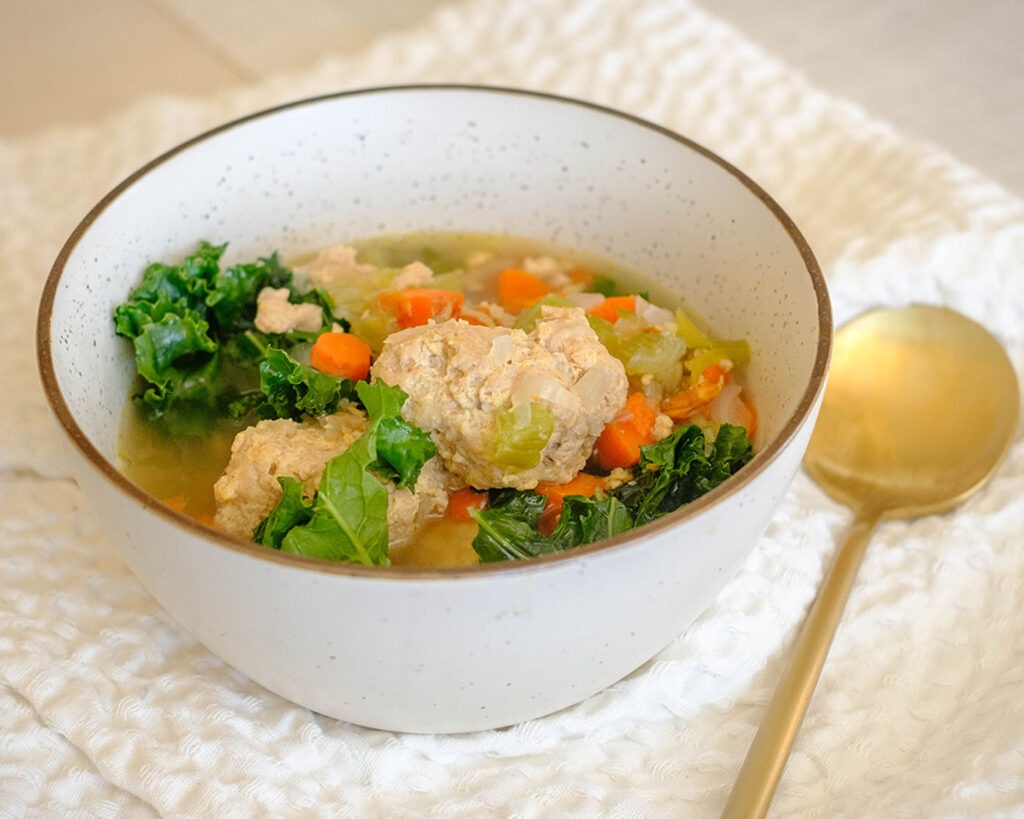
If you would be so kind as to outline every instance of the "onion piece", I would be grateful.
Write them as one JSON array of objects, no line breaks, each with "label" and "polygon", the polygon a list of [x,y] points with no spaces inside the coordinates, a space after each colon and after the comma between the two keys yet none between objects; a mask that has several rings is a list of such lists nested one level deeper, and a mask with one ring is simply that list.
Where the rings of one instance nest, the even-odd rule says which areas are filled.
[{"label": "onion piece", "polygon": [[553,407],[563,407],[571,410],[580,404],[579,397],[556,380],[544,374],[530,370],[525,370],[511,390],[511,396],[512,407],[538,401]]},{"label": "onion piece", "polygon": [[495,335],[492,341],[487,357],[502,366],[512,358],[515,351],[515,342],[510,333],[502,332]]},{"label": "onion piece", "polygon": [[675,318],[674,313],[671,311],[653,304],[640,296],[636,297],[636,312],[643,325],[650,327],[664,327],[674,322]]},{"label": "onion piece", "polygon": [[588,370],[577,380],[573,390],[585,407],[597,407],[609,395],[620,382],[616,375],[610,368],[599,366]]},{"label": "onion piece", "polygon": [[572,292],[564,294],[566,298],[577,306],[583,308],[586,312],[600,305],[606,299],[601,293],[583,292]]},{"label": "onion piece", "polygon": [[721,391],[707,406],[707,414],[710,419],[718,423],[726,423],[739,424],[736,403],[742,388],[733,382],[724,386]]}]

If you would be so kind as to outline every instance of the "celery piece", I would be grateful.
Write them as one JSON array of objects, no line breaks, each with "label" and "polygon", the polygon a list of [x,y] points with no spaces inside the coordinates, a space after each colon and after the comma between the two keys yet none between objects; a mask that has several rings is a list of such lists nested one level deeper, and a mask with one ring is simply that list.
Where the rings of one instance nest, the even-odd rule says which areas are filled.
[{"label": "celery piece", "polygon": [[540,463],[542,452],[552,433],[554,426],[554,418],[549,408],[541,402],[531,402],[498,411],[495,417],[495,434],[488,447],[487,456],[496,465],[512,471],[522,471],[534,467]]},{"label": "celery piece", "polygon": [[532,332],[540,318],[543,306],[570,307],[576,306],[573,302],[560,296],[549,294],[524,310],[517,318],[513,326],[528,333]]},{"label": "celery piece", "polygon": [[628,358],[623,362],[627,375],[651,375],[668,393],[677,389],[682,379],[683,373],[682,357],[686,350],[685,341],[673,335],[658,333],[641,333],[630,338],[625,346],[628,350]]},{"label": "celery piece", "polygon": [[712,340],[703,333],[683,309],[677,309],[675,313],[676,329],[676,335],[684,340],[690,349],[707,348],[713,345]]},{"label": "celery piece", "polygon": [[[646,332],[637,324],[634,329],[626,317],[613,324],[599,317],[588,316],[589,323],[601,342],[611,354],[623,363],[627,376],[651,375],[668,393],[678,388],[683,376],[682,358],[687,348],[685,340],[669,333]],[[619,332],[619,324],[625,332]]]},{"label": "celery piece", "polygon": [[710,347],[695,354],[685,362],[691,384],[696,383],[706,368],[723,360],[728,360],[734,365],[746,363],[750,360],[750,352],[749,343],[745,340],[717,340],[712,342]]}]

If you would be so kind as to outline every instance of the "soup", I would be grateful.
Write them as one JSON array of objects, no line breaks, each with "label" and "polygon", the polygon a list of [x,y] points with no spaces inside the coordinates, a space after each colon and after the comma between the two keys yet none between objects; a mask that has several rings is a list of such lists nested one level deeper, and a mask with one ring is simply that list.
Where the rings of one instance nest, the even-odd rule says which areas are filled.
[{"label": "soup", "polygon": [[741,383],[749,350],[743,341],[718,339],[697,324],[676,296],[655,290],[637,274],[590,254],[516,237],[451,233],[376,237],[329,248],[281,263],[276,255],[231,267],[221,263],[226,247],[204,244],[181,262],[152,264],[115,314],[115,330],[133,343],[140,375],[121,424],[121,469],[143,489],[204,522],[264,546],[315,557],[371,564],[457,565],[534,556],[592,542],[653,520],[719,485],[751,458],[756,416]]}]

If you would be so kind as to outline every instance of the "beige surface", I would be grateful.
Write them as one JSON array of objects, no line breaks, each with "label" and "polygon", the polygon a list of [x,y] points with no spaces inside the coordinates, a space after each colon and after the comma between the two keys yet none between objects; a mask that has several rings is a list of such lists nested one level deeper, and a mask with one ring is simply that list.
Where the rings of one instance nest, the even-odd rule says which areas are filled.
[{"label": "beige surface", "polygon": [[[377,34],[415,23],[449,0],[107,0],[0,0],[0,136],[22,136],[48,126],[96,118],[152,93],[199,94],[286,70],[305,68],[327,54],[356,51]],[[704,5],[807,75],[823,89],[856,102],[910,134],[935,142],[1019,193],[1024,195],[1024,52],[1019,43],[1024,26],[1024,4],[1016,0],[984,0],[978,4],[954,0],[814,0],[709,0]]]}]

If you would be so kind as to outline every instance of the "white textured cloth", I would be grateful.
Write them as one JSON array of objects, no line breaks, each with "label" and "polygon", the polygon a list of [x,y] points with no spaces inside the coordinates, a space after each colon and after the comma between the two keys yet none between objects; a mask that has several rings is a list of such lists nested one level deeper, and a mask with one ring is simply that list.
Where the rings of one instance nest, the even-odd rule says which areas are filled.
[{"label": "white textured cloth", "polygon": [[[0,144],[0,313],[0,780],[0,816],[442,816],[453,817],[716,816],[723,805],[797,630],[850,515],[800,474],[748,562],[694,626],[642,669],[575,708],[510,729],[451,737],[396,735],[325,719],[270,694],[214,657],[163,612],[117,558],[67,472],[34,372],[32,317],[43,279],[63,239],[96,200],[136,166],[197,131],[271,104],[333,90],[403,82],[458,81],[529,87],[606,103],[678,130],[725,156],[763,185],[800,224],[827,274],[839,322],[870,305],[923,301],[954,306],[995,330],[1020,373],[1024,359],[1024,203],[932,146],[910,141],[853,106],[826,96],[726,25],[685,0],[474,0],[442,10],[424,24],[310,71],[203,100],[152,99],[97,124]],[[1024,444],[1019,437],[994,481],[953,514],[880,526],[774,804],[773,817],[1024,816]]]}]

